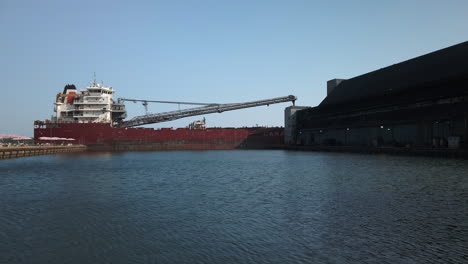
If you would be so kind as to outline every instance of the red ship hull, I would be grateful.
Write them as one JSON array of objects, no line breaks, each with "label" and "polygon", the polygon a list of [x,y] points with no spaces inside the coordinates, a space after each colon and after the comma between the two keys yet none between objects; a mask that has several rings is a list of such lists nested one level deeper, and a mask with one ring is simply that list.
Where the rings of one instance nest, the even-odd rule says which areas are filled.
[{"label": "red ship hull", "polygon": [[101,150],[187,150],[233,149],[240,148],[277,148],[283,146],[283,128],[218,128],[196,129],[181,128],[175,129],[167,128],[163,129],[143,128],[116,128],[107,123],[48,123],[40,125],[36,125],[34,132],[35,143],[42,143],[47,142],[39,138],[44,137],[73,138],[72,144],[82,144],[86,145],[92,149]]}]

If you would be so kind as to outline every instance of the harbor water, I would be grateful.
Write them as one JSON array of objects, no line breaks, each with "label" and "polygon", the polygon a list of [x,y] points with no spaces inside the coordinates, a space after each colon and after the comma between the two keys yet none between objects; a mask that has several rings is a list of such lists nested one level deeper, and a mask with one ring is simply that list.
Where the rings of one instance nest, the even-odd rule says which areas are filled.
[{"label": "harbor water", "polygon": [[0,161],[0,263],[468,263],[468,161],[417,157],[284,151],[160,151],[162,152],[89,153],[40,156]]}]

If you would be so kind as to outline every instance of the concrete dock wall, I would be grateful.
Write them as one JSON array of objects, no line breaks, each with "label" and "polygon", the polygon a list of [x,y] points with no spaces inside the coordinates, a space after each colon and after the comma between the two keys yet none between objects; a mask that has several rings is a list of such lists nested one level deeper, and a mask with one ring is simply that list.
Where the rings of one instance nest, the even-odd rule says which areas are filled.
[{"label": "concrete dock wall", "polygon": [[75,145],[71,146],[32,146],[10,147],[0,147],[0,160],[3,159],[16,158],[32,156],[53,154],[60,153],[81,152],[87,150],[86,146],[82,145]]}]

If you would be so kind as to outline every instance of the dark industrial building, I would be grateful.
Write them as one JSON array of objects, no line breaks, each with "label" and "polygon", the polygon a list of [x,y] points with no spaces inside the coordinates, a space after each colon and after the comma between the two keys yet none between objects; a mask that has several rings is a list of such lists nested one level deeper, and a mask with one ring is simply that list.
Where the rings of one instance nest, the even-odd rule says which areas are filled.
[{"label": "dark industrial building", "polygon": [[433,149],[468,149],[468,41],[359,76],[347,80],[335,79],[327,82],[327,96],[318,106],[296,111],[293,125],[286,122],[286,128],[291,130],[289,138],[285,139],[289,144],[303,146],[348,146],[372,148]]}]

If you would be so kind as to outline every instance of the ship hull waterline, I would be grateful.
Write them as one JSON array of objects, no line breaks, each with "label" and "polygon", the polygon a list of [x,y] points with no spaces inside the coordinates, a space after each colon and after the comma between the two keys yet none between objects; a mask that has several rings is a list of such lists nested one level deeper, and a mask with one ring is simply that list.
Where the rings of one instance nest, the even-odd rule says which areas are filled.
[{"label": "ship hull waterline", "polygon": [[[279,127],[267,128],[262,127],[242,128],[216,128],[196,129],[180,128],[176,129],[168,128],[157,129],[149,128],[123,128],[113,127],[108,123],[50,123],[34,129],[34,138],[36,144],[50,143],[61,144],[80,144],[88,146],[89,150],[123,151],[140,150],[226,150],[243,148],[246,149],[265,149],[280,148],[284,146],[283,128]],[[62,142],[58,141],[52,142],[45,140],[39,138],[64,138],[73,139],[72,141]]]}]

